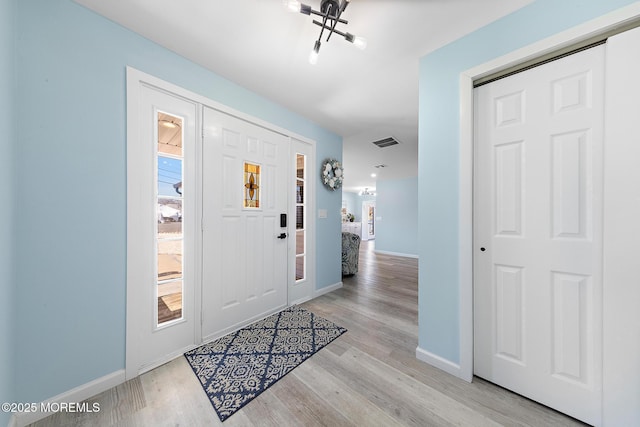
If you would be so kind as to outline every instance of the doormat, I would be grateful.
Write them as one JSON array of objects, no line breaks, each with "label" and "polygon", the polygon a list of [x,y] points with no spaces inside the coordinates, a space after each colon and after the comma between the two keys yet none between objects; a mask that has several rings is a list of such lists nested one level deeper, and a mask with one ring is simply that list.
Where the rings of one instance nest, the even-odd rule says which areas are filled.
[{"label": "doormat", "polygon": [[221,421],[225,420],[308,358],[347,331],[347,330],[303,308],[293,306],[184,354],[200,382]]}]

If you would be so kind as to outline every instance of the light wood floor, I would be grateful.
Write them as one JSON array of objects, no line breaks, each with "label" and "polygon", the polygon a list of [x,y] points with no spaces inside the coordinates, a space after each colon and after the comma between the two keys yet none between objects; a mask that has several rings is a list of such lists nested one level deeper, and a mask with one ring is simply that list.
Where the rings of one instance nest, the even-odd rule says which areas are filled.
[{"label": "light wood floor", "polygon": [[[343,278],[344,287],[302,305],[306,308],[347,328],[348,332],[306,361],[226,421],[225,426],[477,426],[576,426],[581,424],[547,408],[479,379],[469,384],[419,361],[415,357],[417,342],[417,261],[413,259],[375,254],[372,242],[363,242],[361,247],[360,270],[356,275]],[[88,401],[100,403],[101,412],[92,414],[56,414],[35,424],[42,426],[213,426],[221,424],[194,374],[182,356],[173,361],[126,383],[100,394]]]}]

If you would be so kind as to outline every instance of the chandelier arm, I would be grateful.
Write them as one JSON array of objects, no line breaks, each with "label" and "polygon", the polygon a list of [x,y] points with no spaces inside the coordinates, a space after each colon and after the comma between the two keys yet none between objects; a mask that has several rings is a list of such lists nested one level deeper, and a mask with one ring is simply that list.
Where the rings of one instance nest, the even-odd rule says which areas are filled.
[{"label": "chandelier arm", "polygon": [[[325,14],[311,9],[310,12],[312,14],[323,17],[325,16]],[[348,24],[348,21],[343,19],[337,19],[337,20],[339,23]]]},{"label": "chandelier arm", "polygon": [[329,6],[326,11],[325,14],[321,15],[323,16],[323,21],[321,24],[321,31],[318,38],[318,42],[320,42],[321,39],[325,28],[331,30],[331,28],[326,25],[326,23],[328,19],[331,8],[330,6]]},{"label": "chandelier arm", "polygon": [[[343,37],[348,38],[347,34],[336,29],[331,30],[331,27],[324,25],[324,28],[333,32]],[[320,22],[316,20],[313,20],[313,23],[318,26],[323,27],[323,23]]]},{"label": "chandelier arm", "polygon": [[332,21],[332,26],[326,41],[328,42],[331,36],[334,32],[338,32],[335,29],[336,26],[340,17],[346,8],[348,4],[348,1],[344,0],[342,0],[336,17]]}]

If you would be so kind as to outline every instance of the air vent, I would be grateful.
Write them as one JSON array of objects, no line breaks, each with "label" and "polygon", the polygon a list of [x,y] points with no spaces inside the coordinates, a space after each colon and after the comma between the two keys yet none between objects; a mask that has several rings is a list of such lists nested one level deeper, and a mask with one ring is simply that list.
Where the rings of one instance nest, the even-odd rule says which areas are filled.
[{"label": "air vent", "polygon": [[396,139],[392,137],[388,137],[377,141],[374,141],[373,144],[380,148],[384,148],[395,145],[399,144],[399,143]]}]

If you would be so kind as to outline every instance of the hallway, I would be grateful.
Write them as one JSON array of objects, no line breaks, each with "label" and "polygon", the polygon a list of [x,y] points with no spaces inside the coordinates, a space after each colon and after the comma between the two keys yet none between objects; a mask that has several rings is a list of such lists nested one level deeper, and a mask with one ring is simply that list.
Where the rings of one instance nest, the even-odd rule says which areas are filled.
[{"label": "hallway", "polygon": [[[301,305],[346,328],[348,332],[306,361],[227,420],[224,426],[471,426],[508,425],[531,426],[575,426],[583,425],[561,414],[479,379],[469,384],[415,359],[417,343],[418,265],[417,259],[375,254],[373,240],[361,243],[359,273],[343,278],[344,287]],[[164,425],[203,426],[222,425],[185,359],[180,357],[171,362],[88,400],[100,404],[101,412],[89,414],[58,413],[38,422],[34,426],[153,426]]]}]

